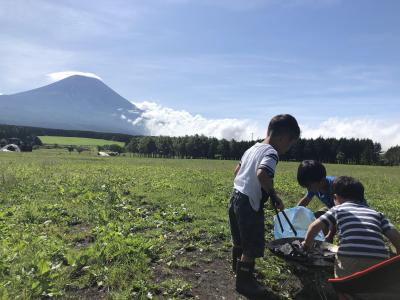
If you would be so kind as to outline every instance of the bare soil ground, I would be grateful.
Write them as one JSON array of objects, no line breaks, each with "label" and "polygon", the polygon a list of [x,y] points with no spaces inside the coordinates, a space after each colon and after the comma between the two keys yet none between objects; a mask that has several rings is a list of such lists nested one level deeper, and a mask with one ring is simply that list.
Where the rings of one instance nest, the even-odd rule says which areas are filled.
[{"label": "bare soil ground", "polygon": [[[170,279],[180,279],[190,283],[191,289],[179,295],[178,298],[209,299],[236,299],[240,300],[249,299],[235,291],[235,276],[231,269],[231,260],[228,252],[225,257],[210,257],[205,253],[200,253],[197,251],[184,254],[186,260],[193,262],[193,265],[182,267],[170,267],[162,263],[158,263],[153,266],[153,270],[156,284],[160,284],[164,281]],[[293,299],[300,300],[319,299],[323,300],[336,299],[335,293],[331,287],[326,281],[328,275],[324,270],[318,269],[309,269],[299,265],[291,265],[293,273],[291,277],[281,284],[282,291],[275,291],[275,299]],[[158,295],[158,299],[171,299],[162,295],[162,290],[161,288]],[[284,295],[290,294],[292,297]]]},{"label": "bare soil ground", "polygon": [[[247,299],[235,291],[235,274],[230,270],[231,263],[229,259],[215,258],[207,260],[198,256],[196,262],[192,267],[179,268],[168,268],[164,265],[159,264],[154,267],[155,280],[157,284],[169,279],[178,278],[190,283],[192,288],[189,292],[181,296],[181,298],[208,299]],[[192,252],[188,259],[195,259],[194,254]],[[167,299],[160,295],[159,294],[160,299]]]}]

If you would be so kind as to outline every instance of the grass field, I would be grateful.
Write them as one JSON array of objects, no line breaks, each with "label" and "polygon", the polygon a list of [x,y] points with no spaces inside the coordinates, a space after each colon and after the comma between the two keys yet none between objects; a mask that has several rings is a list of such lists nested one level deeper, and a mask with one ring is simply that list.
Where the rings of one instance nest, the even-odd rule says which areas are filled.
[{"label": "grass field", "polygon": [[101,139],[83,138],[77,137],[70,137],[50,136],[39,136],[39,137],[43,144],[51,144],[66,145],[87,146],[101,146],[115,144],[122,146],[124,146],[123,142],[114,141]]},{"label": "grass field", "polygon": [[[119,157],[108,158],[41,150],[31,153],[0,153],[0,299],[23,299],[57,297],[69,299],[166,299],[198,297],[198,299],[239,299],[233,291],[234,278],[230,271],[230,237],[227,219],[227,204],[232,185],[232,172],[236,162],[228,161],[154,159]],[[327,165],[328,173],[332,175],[351,175],[360,179],[366,185],[366,195],[371,206],[382,211],[399,227],[400,221],[400,168],[361,166]],[[305,270],[298,270],[266,252],[265,257],[258,261],[260,279],[284,298],[292,298],[304,289],[306,297],[316,296],[321,285],[311,281],[307,283],[304,279]],[[279,162],[275,184],[287,207],[294,205],[304,192],[297,184],[295,174],[297,163]],[[266,209],[267,239],[272,240],[271,222],[274,211]],[[318,208],[318,203],[314,200],[311,207]]]}]

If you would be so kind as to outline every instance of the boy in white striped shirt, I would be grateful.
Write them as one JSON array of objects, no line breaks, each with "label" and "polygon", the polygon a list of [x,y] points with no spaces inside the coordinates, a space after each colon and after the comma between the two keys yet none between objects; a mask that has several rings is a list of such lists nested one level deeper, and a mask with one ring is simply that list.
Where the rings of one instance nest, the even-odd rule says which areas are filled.
[{"label": "boy in white striped shirt", "polygon": [[268,127],[267,136],[261,143],[257,143],[246,150],[235,170],[234,190],[231,196],[229,208],[229,218],[233,244],[232,255],[232,267],[236,274],[236,291],[250,298],[270,299],[271,295],[268,290],[257,281],[253,274],[255,263],[255,258],[264,257],[265,239],[264,213],[263,206],[270,196],[278,209],[283,209],[283,203],[274,190],[273,180],[275,173],[275,169],[279,159],[278,155],[283,154],[296,142],[300,135],[300,129],[296,120],[292,115],[284,114],[272,118]]},{"label": "boy in white striped shirt", "polygon": [[315,236],[323,229],[337,227],[339,238],[339,247],[335,263],[335,277],[343,277],[362,270],[381,262],[389,257],[389,253],[385,246],[383,235],[387,237],[391,243],[395,246],[397,254],[400,254],[400,234],[390,222],[385,218],[383,214],[361,204],[364,199],[364,187],[359,181],[351,177],[343,176],[336,178],[333,183],[333,193],[335,204],[336,205],[310,225],[306,234],[303,244],[306,249],[311,247]]}]

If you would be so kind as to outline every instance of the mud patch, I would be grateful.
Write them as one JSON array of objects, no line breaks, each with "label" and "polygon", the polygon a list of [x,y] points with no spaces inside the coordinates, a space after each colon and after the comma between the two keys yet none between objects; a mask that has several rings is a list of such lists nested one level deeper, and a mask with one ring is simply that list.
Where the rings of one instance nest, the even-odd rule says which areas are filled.
[{"label": "mud patch", "polygon": [[95,241],[95,237],[91,234],[90,233],[90,227],[85,224],[81,223],[77,223],[72,226],[70,226],[69,230],[69,234],[71,237],[72,241],[74,244],[75,248],[79,249],[88,247],[89,245]]},{"label": "mud patch", "polygon": [[[179,298],[206,299],[225,299],[229,300],[234,299],[242,300],[247,299],[239,294],[235,291],[235,276],[230,268],[231,264],[230,260],[211,256],[210,253],[202,253],[199,251],[191,251],[180,257],[178,262],[171,264],[156,263],[153,267],[153,271],[155,283],[159,288],[156,292],[159,299],[168,299],[171,297],[163,287],[164,283],[174,279],[182,280],[190,285],[190,290],[183,291],[181,294],[175,295]],[[179,263],[179,261],[190,262],[183,264]]]},{"label": "mud patch", "polygon": [[82,289],[78,291],[70,292],[66,295],[65,294],[64,299],[71,299],[90,300],[99,300],[108,299],[107,297],[107,293],[103,290],[99,290],[99,289],[95,287],[91,287],[91,288]]},{"label": "mud patch", "polygon": [[[179,259],[166,263],[160,262],[153,264],[154,284],[156,286],[155,295],[160,299],[170,299],[172,296],[181,299],[236,299],[243,300],[247,298],[239,294],[235,291],[235,276],[231,269],[231,261],[228,253],[223,257],[210,253],[202,253],[198,250],[190,252],[187,252],[180,256]],[[313,269],[307,268],[299,264],[290,264],[291,274],[280,286],[279,293],[275,296],[280,299],[294,299],[298,300],[321,299],[325,300],[332,299],[338,299],[332,287],[327,282],[331,272],[320,268]],[[171,291],[165,288],[165,282],[179,281],[191,287],[185,289],[182,285],[179,290],[172,294]],[[263,280],[261,274],[256,274],[261,283]]]},{"label": "mud patch", "polygon": [[281,295],[285,299],[306,300],[313,299],[330,300],[337,299],[337,296],[332,286],[327,282],[328,278],[332,277],[333,271],[328,268],[312,268],[306,267],[296,262],[292,262],[286,266],[290,271],[290,275],[280,284],[278,289]]}]

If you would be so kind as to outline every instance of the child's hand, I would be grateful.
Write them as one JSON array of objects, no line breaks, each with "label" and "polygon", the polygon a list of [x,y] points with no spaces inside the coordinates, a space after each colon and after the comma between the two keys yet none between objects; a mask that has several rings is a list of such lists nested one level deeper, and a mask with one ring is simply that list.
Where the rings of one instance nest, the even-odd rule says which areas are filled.
[{"label": "child's hand", "polygon": [[282,211],[283,209],[284,211],[284,205],[282,200],[277,196],[275,196],[273,200],[273,202],[276,208]]},{"label": "child's hand", "polygon": [[301,242],[301,247],[303,250],[303,251],[307,252],[310,248],[308,244],[307,245],[305,240]]}]

